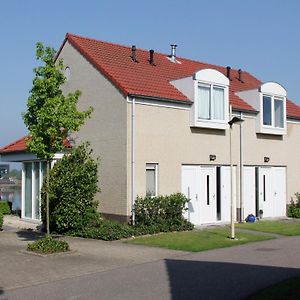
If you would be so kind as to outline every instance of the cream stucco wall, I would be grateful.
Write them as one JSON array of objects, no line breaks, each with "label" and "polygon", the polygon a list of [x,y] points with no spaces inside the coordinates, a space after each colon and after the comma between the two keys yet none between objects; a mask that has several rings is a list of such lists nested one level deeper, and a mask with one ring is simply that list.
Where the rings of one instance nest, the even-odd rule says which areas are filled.
[{"label": "cream stucco wall", "polygon": [[[113,85],[67,42],[60,53],[65,65],[70,67],[71,72],[70,81],[64,85],[64,93],[78,89],[82,91],[82,96],[79,103],[79,109],[83,110],[90,106],[95,107],[92,116],[81,129],[79,135],[79,141],[85,140],[90,141],[95,154],[101,158],[99,170],[99,185],[102,191],[96,196],[100,203],[100,210],[105,213],[130,216],[131,212],[132,189],[131,185],[132,155],[132,105]],[[135,155],[135,195],[145,195],[146,189],[146,163],[159,163],[158,190],[160,194],[168,194],[181,191],[181,164],[222,165],[229,165],[229,130],[190,128],[190,107],[179,105],[162,106],[141,104],[143,100],[139,99],[135,107],[135,141],[134,145]],[[297,150],[300,146],[300,123],[288,123],[288,132],[286,136],[256,135],[255,115],[245,115],[243,126],[244,145],[243,149],[245,165],[258,166],[287,166],[287,202],[300,188],[300,157]],[[234,126],[233,133],[233,146],[234,164],[239,164],[239,148],[240,126]],[[217,159],[213,162],[208,161],[210,153],[216,155]],[[267,165],[263,161],[265,156],[270,157],[270,161]]]},{"label": "cream stucco wall", "polygon": [[[181,191],[181,164],[198,164],[230,165],[229,140],[229,130],[224,131],[195,128],[191,128],[189,120],[190,116],[189,108],[181,109],[136,104],[135,114],[136,122],[135,152],[136,190],[136,195],[145,195],[146,189],[146,176],[145,171],[146,163],[159,163],[158,190],[160,194],[168,194]],[[265,165],[272,166],[287,166],[287,201],[295,192],[300,191],[300,157],[297,150],[300,146],[300,124],[294,124],[288,123],[288,134],[282,137],[267,135],[256,135],[256,128],[255,115],[244,115],[243,132],[244,165],[259,166]],[[233,148],[234,164],[239,164],[240,134],[240,125],[233,125]],[[210,153],[216,155],[217,159],[213,162],[208,161]],[[270,163],[264,163],[264,156],[270,157]],[[130,182],[128,181],[128,189],[130,189]],[[130,113],[127,118],[130,120]]]},{"label": "cream stucco wall", "polygon": [[100,157],[99,174],[99,186],[102,191],[95,196],[100,202],[99,208],[102,212],[112,214],[123,215],[127,215],[127,170],[126,153],[127,135],[126,120],[127,116],[126,107],[126,100],[122,94],[98,71],[71,45],[67,42],[61,51],[60,56],[64,61],[64,65],[70,67],[70,79],[64,86],[64,93],[73,92],[78,88],[82,93],[79,102],[79,110],[85,110],[91,105],[94,109],[91,117],[80,130],[78,142],[85,141],[91,142],[91,146],[94,151],[94,155]]}]

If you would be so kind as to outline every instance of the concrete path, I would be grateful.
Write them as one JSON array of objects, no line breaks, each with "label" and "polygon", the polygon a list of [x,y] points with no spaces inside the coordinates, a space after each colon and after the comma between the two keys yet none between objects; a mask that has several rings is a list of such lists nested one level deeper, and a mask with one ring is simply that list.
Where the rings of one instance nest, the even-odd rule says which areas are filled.
[{"label": "concrete path", "polygon": [[243,299],[256,291],[290,277],[300,274],[300,237],[287,237],[239,246],[197,253],[191,253],[124,244],[120,242],[107,242],[81,239],[77,238],[66,238],[74,251],[69,254],[41,257],[23,253],[26,244],[36,236],[21,230],[18,234],[11,232],[0,232],[0,299],[135,299]]}]

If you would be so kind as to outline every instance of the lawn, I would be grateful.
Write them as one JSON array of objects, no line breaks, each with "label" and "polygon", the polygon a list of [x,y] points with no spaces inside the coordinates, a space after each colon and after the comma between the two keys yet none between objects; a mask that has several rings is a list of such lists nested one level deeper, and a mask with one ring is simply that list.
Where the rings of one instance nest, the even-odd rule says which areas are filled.
[{"label": "lawn", "polygon": [[289,279],[280,283],[270,287],[248,298],[248,300],[283,300],[281,299],[289,300],[300,299],[300,277],[295,277],[290,279]]},{"label": "lawn", "polygon": [[270,233],[274,233],[283,235],[290,236],[300,235],[300,220],[294,219],[290,220],[286,220],[270,221],[260,221],[253,223],[251,223],[237,224],[236,227],[246,229]]},{"label": "lawn", "polygon": [[238,232],[236,236],[237,236],[238,240],[231,240],[227,237],[230,235],[230,227],[221,227],[223,228],[218,228],[199,230],[180,232],[164,233],[156,235],[140,237],[125,242],[136,244],[159,247],[177,250],[196,252],[219,248],[228,247],[244,244],[251,242],[260,241],[271,239],[271,236],[259,236],[254,234],[242,233]]}]

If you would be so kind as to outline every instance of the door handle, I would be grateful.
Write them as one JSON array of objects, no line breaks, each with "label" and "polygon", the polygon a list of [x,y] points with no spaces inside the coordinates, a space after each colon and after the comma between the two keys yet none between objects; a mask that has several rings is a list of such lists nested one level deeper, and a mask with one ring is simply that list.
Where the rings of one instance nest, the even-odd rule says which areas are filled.
[{"label": "door handle", "polygon": [[196,194],[195,197],[196,201],[198,201],[198,194]]}]

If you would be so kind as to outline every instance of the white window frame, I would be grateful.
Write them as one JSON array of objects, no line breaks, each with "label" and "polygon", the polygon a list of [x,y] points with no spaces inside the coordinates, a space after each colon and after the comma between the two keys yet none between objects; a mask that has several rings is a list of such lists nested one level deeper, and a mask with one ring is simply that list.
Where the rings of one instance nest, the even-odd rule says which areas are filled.
[{"label": "white window frame", "polygon": [[[262,101],[262,123],[263,127],[266,127],[280,129],[284,129],[284,109],[285,103],[284,98],[285,97],[272,95],[264,93],[262,95],[262,100],[263,98],[263,97],[267,97],[271,98],[271,125],[264,124],[264,113],[263,108],[264,110],[263,103]],[[283,113],[282,117],[283,121],[283,127],[281,127],[275,126],[275,100],[279,100],[282,101],[283,105]]]},{"label": "white window frame", "polygon": [[147,196],[147,170],[152,170],[152,171],[154,170],[155,177],[154,180],[155,190],[155,194],[153,195],[151,195],[151,197],[155,197],[158,196],[158,163],[146,163],[146,182],[145,187],[146,185],[146,190],[145,192]]},{"label": "white window frame", "polygon": [[[22,186],[21,207],[21,215],[22,219],[25,219],[33,221],[40,221],[41,219],[41,192],[43,181],[42,163],[45,161],[25,161],[23,162],[22,171]],[[25,165],[26,163],[31,164],[31,188],[32,192],[31,197],[31,218],[25,216]],[[39,204],[39,217],[37,220],[35,217],[37,213],[36,208],[36,203],[37,199],[35,198],[36,194],[35,175],[34,167],[34,163],[38,163],[39,165],[37,171],[39,174],[39,200],[38,198]]]},{"label": "white window frame", "polygon": [[[205,121],[220,122],[224,122],[226,113],[225,112],[226,101],[225,90],[226,88],[227,87],[216,84],[210,84],[199,82],[198,84],[198,88],[201,87],[205,87],[210,89],[209,109],[210,115],[208,119],[198,117],[198,109],[196,111],[197,114],[196,117],[198,121]],[[213,94],[214,88],[218,88],[223,90],[224,92],[223,106],[224,108],[224,118],[222,119],[218,119],[212,118],[212,112],[214,111],[213,100]],[[199,98],[199,93],[198,91],[196,100],[197,102],[197,108],[198,108],[200,99]]]},{"label": "white window frame", "polygon": [[[287,133],[287,129],[286,102],[287,93],[285,89],[279,84],[275,82],[266,82],[259,87],[258,92],[258,106],[254,106],[259,112],[259,116],[257,119],[257,128],[256,132],[258,133],[276,135],[284,135]],[[283,127],[275,127],[275,99],[281,99],[283,102]],[[271,125],[264,125],[264,114],[263,99],[264,95],[271,98]]]},{"label": "white window frame", "polygon": [[[193,74],[194,84],[194,96],[193,100],[194,102],[193,106],[191,110],[191,127],[197,127],[215,129],[219,129],[224,130],[229,128],[228,122],[229,120],[229,79],[225,75],[214,69],[203,69]],[[210,87],[210,109],[212,109],[213,103],[213,87],[224,89],[224,120],[212,119],[210,114],[210,119],[204,119],[198,118],[199,94],[199,86]]]},{"label": "white window frame", "polygon": [[[286,124],[286,97],[281,95],[273,94],[263,92],[265,93],[260,93],[260,116],[261,114],[260,121],[260,128],[258,132],[261,133],[265,134],[282,135],[286,134],[287,129]],[[276,127],[275,124],[275,100],[281,100],[283,104],[283,117],[282,115],[283,121],[283,127]],[[272,98],[271,99],[271,125],[268,125],[264,124],[264,111],[263,98],[264,96]]]}]

